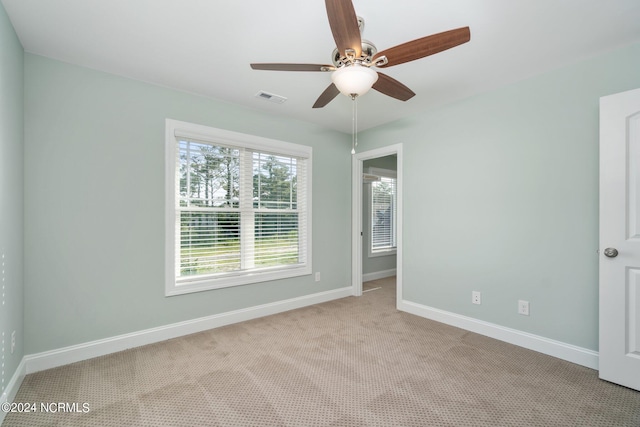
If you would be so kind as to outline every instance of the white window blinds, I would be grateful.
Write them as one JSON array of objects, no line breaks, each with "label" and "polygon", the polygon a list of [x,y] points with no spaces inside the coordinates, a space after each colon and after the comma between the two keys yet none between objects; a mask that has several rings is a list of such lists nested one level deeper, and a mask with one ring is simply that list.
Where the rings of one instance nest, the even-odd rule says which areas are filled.
[{"label": "white window blinds", "polygon": [[396,193],[396,178],[382,176],[379,181],[371,182],[371,253],[396,249]]},{"label": "white window blinds", "polygon": [[254,137],[247,142],[228,140],[229,132],[223,131],[223,135],[216,138],[216,132],[207,139],[191,137],[188,132],[175,131],[174,142],[174,194],[173,285],[167,287],[167,294],[181,293],[249,283],[310,273],[309,176],[310,148],[308,157],[287,153],[288,144]]}]

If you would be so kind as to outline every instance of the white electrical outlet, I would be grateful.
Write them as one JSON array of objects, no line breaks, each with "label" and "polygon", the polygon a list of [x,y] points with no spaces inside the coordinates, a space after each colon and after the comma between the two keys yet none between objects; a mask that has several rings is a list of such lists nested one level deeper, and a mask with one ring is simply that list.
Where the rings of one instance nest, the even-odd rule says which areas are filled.
[{"label": "white electrical outlet", "polygon": [[529,303],[528,301],[520,300],[518,302],[518,313],[522,315],[529,316]]},{"label": "white electrical outlet", "polygon": [[475,304],[481,304],[481,292],[477,291],[472,291],[472,303]]},{"label": "white electrical outlet", "polygon": [[11,354],[13,354],[15,350],[16,342],[16,331],[14,330],[11,335]]},{"label": "white electrical outlet", "polygon": [[318,282],[321,280],[320,272],[316,272],[315,275],[315,281]]}]

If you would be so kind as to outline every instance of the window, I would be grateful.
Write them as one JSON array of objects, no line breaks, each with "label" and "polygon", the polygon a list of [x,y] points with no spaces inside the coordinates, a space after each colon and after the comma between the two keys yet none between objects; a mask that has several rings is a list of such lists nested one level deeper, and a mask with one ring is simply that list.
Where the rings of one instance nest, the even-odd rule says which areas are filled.
[{"label": "window", "polygon": [[371,237],[370,256],[385,255],[395,251],[397,247],[396,240],[396,223],[397,219],[396,210],[397,197],[396,184],[396,175],[395,171],[374,168],[370,168],[370,173],[378,176],[380,180],[371,182],[371,204],[370,208],[371,214]]},{"label": "window", "polygon": [[171,120],[167,120],[166,151],[166,213],[167,219],[166,244],[167,272],[166,295],[172,295],[311,274],[311,229],[310,225],[311,187],[311,148],[289,143]]}]

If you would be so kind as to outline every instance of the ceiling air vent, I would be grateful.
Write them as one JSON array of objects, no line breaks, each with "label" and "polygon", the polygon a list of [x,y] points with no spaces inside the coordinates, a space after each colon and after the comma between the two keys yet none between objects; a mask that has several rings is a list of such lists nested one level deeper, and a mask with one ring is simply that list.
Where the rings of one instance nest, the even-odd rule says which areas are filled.
[{"label": "ceiling air vent", "polygon": [[258,98],[266,100],[272,102],[280,104],[284,103],[287,99],[286,97],[281,96],[273,94],[263,91],[259,91],[255,96]]}]

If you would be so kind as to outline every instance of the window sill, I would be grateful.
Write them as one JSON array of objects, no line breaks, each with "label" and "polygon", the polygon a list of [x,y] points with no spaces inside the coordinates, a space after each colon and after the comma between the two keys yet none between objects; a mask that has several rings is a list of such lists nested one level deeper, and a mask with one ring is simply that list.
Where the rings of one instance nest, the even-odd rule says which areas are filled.
[{"label": "window sill", "polygon": [[397,249],[391,249],[387,250],[382,250],[374,252],[369,252],[368,257],[371,258],[389,256],[396,255],[397,251]]},{"label": "window sill", "polygon": [[264,282],[308,275],[312,275],[311,266],[297,266],[289,268],[281,268],[276,271],[271,270],[263,271],[256,271],[249,273],[241,273],[236,275],[230,274],[226,274],[218,277],[200,278],[191,280],[187,279],[175,280],[168,281],[165,293],[166,297],[191,293],[230,287]]}]

